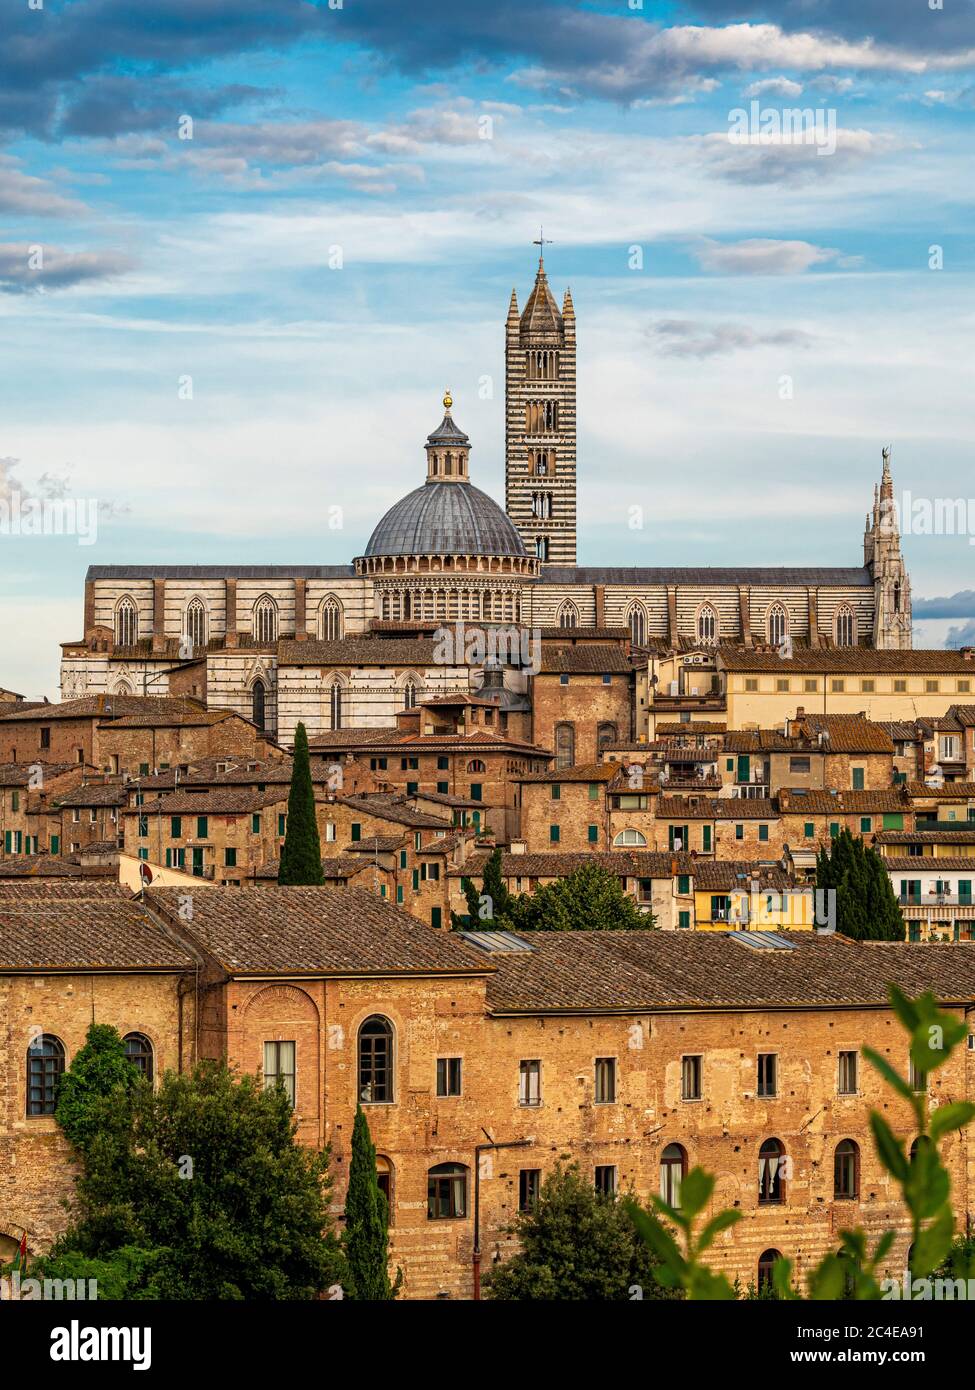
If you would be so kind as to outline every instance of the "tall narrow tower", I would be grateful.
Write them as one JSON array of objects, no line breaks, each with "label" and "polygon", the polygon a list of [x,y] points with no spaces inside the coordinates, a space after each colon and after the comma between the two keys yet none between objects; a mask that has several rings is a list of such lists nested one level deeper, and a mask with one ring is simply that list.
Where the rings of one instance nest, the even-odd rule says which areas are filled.
[{"label": "tall narrow tower", "polygon": [[550,290],[544,267],[544,238],[539,238],[540,255],[535,284],[523,312],[519,315],[516,291],[512,292],[506,324],[505,373],[506,407],[506,511],[521,535],[528,553],[550,563],[576,565],[576,327],[571,295],[566,289],[561,313]]},{"label": "tall narrow tower", "polygon": [[881,649],[910,649],[912,645],[912,621],[910,579],[902,555],[896,503],[890,467],[890,448],[884,448],[882,477],[879,489],[875,489],[873,511],[868,520],[864,549],[865,561],[871,572],[874,583],[875,601],[874,646]]}]

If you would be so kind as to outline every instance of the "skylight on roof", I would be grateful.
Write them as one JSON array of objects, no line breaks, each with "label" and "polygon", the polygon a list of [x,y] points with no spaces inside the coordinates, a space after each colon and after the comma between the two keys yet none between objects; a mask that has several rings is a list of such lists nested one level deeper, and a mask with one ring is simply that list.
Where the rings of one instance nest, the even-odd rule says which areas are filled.
[{"label": "skylight on roof", "polygon": [[484,952],[491,953],[531,952],[535,948],[519,936],[506,930],[488,930],[484,931],[463,931],[459,934],[463,939]]},{"label": "skylight on roof", "polygon": [[776,932],[766,931],[751,931],[739,930],[725,933],[727,937],[755,950],[779,950],[790,951],[795,950],[795,943],[785,939]]}]

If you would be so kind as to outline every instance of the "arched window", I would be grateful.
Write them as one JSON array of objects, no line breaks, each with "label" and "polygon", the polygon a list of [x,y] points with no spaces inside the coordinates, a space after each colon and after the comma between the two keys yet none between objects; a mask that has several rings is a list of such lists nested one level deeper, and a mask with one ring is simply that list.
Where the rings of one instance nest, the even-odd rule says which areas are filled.
[{"label": "arched window", "polygon": [[391,1023],[385,1017],[373,1015],[360,1026],[358,1038],[358,1093],[360,1101],[366,1103],[390,1103],[393,1099],[393,1031]]},{"label": "arched window", "polygon": [[416,682],[412,679],[408,679],[404,686],[404,709],[415,709],[417,702],[417,687]]},{"label": "arched window", "polygon": [[773,1271],[775,1263],[782,1258],[781,1253],[775,1248],[765,1250],[760,1256],[758,1263],[758,1292],[762,1293],[765,1289],[773,1288]]},{"label": "arched window", "polygon": [[835,619],[835,641],[838,646],[852,646],[856,644],[856,628],[853,610],[848,605],[844,605],[838,609]]},{"label": "arched window", "polygon": [[339,681],[334,681],[330,688],[330,726],[332,730],[342,729],[342,687]]},{"label": "arched window", "polygon": [[639,605],[634,605],[629,612],[627,622],[630,630],[632,645],[637,646],[644,646],[646,642],[646,633],[647,627],[645,610]]},{"label": "arched window", "polygon": [[342,604],[332,595],[328,595],[322,602],[319,613],[319,631],[320,639],[324,641],[336,641],[341,639],[343,628],[342,619],[343,615]]},{"label": "arched window", "polygon": [[567,723],[556,725],[555,736],[556,765],[558,769],[567,768],[573,765],[575,760],[575,734],[574,725]]},{"label": "arched window", "polygon": [[660,1195],[672,1208],[680,1210],[680,1191],[682,1182],[687,1170],[687,1156],[682,1146],[678,1144],[670,1144],[665,1147],[661,1156],[660,1171]]},{"label": "arched window", "polygon": [[251,693],[252,699],[252,721],[261,732],[266,728],[266,688],[264,682],[258,678],[253,684]]},{"label": "arched window", "polygon": [[899,582],[895,582],[893,588],[893,604],[895,613],[899,613],[901,608],[901,586]]},{"label": "arched window", "polygon": [[547,561],[549,557],[549,542],[547,538],[541,537],[537,537],[535,541],[535,552],[536,558],[542,561]]},{"label": "arched window", "polygon": [[616,723],[604,722],[597,725],[597,751],[601,760],[602,754],[605,749],[618,741],[618,729]]},{"label": "arched window", "polygon": [[377,1186],[386,1203],[386,1216],[388,1225],[393,1224],[393,1167],[391,1162],[386,1156],[376,1154],[376,1172]]},{"label": "arched window", "polygon": [[123,1040],[126,1056],[137,1068],[150,1084],[154,1078],[154,1057],[152,1045],[149,1039],[141,1033],[134,1032],[126,1035]]},{"label": "arched window", "polygon": [[845,1139],[837,1145],[834,1155],[834,1199],[856,1200],[859,1195],[859,1161],[860,1153],[858,1145],[850,1139]]},{"label": "arched window", "polygon": [[277,607],[273,599],[264,594],[255,604],[253,620],[253,638],[258,642],[274,642],[277,638]]},{"label": "arched window", "polygon": [[428,1219],[462,1218],[466,1216],[467,1208],[467,1190],[468,1168],[460,1163],[443,1163],[428,1170]]},{"label": "arched window", "polygon": [[697,638],[699,642],[709,644],[716,641],[719,630],[718,616],[714,607],[709,603],[705,603],[699,611],[697,621]]},{"label": "arched window", "polygon": [[132,689],[129,683],[123,680],[117,683],[113,693],[117,696],[132,696]]},{"label": "arched window", "polygon": [[761,1205],[782,1203],[785,1199],[785,1172],[787,1163],[784,1146],[777,1138],[764,1141],[759,1151],[758,1200]]},{"label": "arched window", "polygon": [[134,646],[138,640],[138,616],[135,604],[130,597],[125,596],[118,601],[115,612],[115,641],[117,646],[126,647]]},{"label": "arched window", "polygon": [[27,1050],[27,1105],[26,1112],[28,1116],[53,1115],[56,1105],[58,1084],[65,1068],[65,1051],[60,1039],[52,1035],[43,1034],[34,1038]]},{"label": "arched window", "polygon": [[788,618],[785,608],[780,604],[776,603],[769,608],[767,616],[767,635],[769,643],[775,646],[781,645],[788,633]]},{"label": "arched window", "polygon": [[566,602],[561,607],[558,613],[557,624],[560,628],[574,628],[578,626],[578,611],[574,603]]},{"label": "arched window", "polygon": [[184,635],[191,645],[191,655],[207,647],[207,607],[199,597],[194,597],[187,606],[184,622]]},{"label": "arched window", "polygon": [[644,834],[635,828],[628,828],[621,831],[613,838],[613,847],[638,847],[643,848],[647,846],[647,840]]},{"label": "arched window", "polygon": [[486,772],[486,765],[482,759],[472,759],[467,764],[467,773],[477,773],[482,774]]}]

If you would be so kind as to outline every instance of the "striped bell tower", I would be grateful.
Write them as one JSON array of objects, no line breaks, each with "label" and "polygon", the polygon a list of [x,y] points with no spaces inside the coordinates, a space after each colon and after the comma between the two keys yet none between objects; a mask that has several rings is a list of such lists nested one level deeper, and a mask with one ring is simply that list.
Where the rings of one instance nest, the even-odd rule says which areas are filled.
[{"label": "striped bell tower", "polygon": [[576,565],[576,332],[574,308],[569,290],[565,292],[561,313],[549,287],[544,266],[544,238],[540,233],[538,267],[534,286],[523,312],[519,314],[516,291],[512,291],[505,331],[506,451],[506,511],[519,532],[529,553],[546,563]]}]

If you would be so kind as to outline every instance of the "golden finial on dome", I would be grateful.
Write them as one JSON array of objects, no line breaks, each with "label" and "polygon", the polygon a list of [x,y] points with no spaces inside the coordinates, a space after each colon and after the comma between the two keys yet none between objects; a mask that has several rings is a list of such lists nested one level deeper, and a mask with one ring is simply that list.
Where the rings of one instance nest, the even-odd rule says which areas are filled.
[{"label": "golden finial on dome", "polygon": [[443,401],[443,405],[446,411],[450,410],[453,403],[453,399],[448,387],[444,394]]}]

